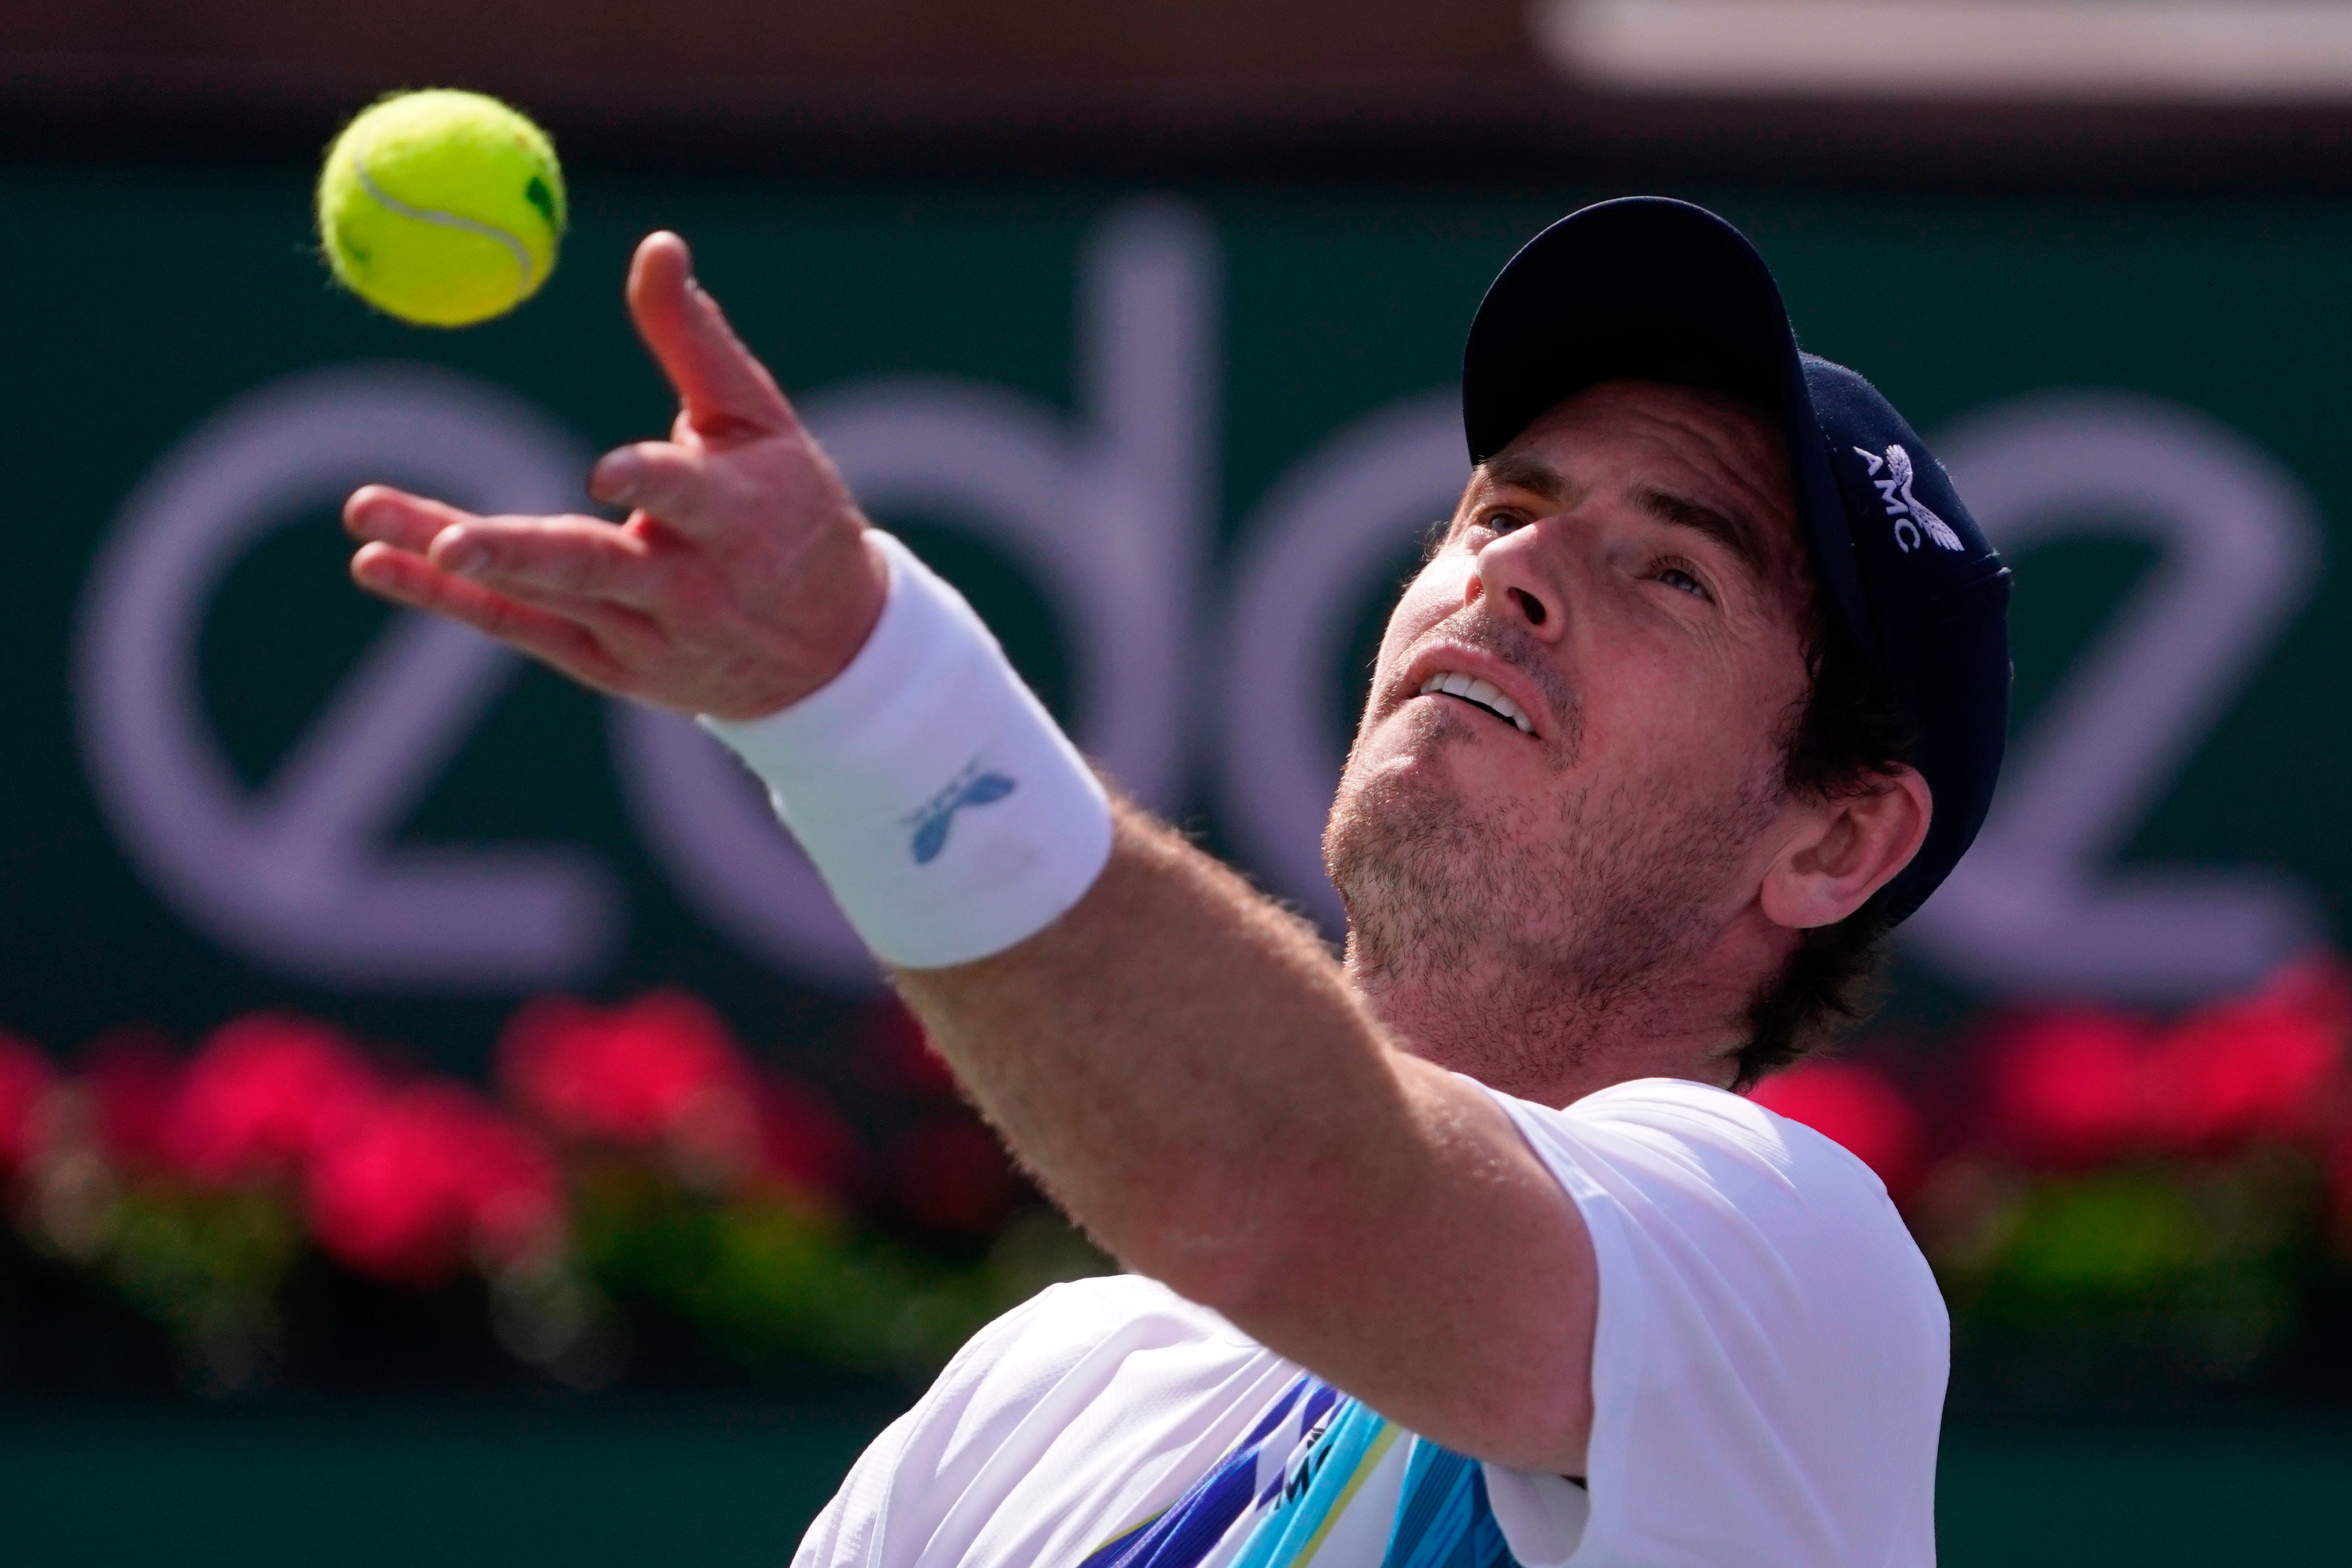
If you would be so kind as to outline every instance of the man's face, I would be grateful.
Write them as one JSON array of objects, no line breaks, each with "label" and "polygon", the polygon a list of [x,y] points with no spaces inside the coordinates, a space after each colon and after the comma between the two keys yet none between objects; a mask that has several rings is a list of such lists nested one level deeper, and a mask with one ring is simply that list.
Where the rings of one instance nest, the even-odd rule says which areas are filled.
[{"label": "man's face", "polygon": [[[1369,700],[1326,837],[1326,855],[1350,914],[1350,965],[1369,984],[1409,984],[1489,999],[1513,993],[1527,1011],[1604,1009],[1675,978],[1755,896],[1783,807],[1784,735],[1808,689],[1801,629],[1808,589],[1780,437],[1735,400],[1688,389],[1627,381],[1594,387],[1555,407],[1475,474],[1441,546],[1407,588],[1385,631]],[[1465,698],[1430,688],[1448,677],[1486,682]]]}]

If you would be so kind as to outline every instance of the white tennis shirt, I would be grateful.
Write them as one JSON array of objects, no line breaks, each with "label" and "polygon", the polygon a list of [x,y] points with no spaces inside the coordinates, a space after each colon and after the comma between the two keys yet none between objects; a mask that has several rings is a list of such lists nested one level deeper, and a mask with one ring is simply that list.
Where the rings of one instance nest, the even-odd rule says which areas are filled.
[{"label": "white tennis shirt", "polygon": [[1587,1484],[1467,1459],[1412,1436],[1154,1281],[1129,1275],[1054,1287],[992,1324],[969,1342],[917,1405],[877,1438],[805,1536],[794,1568],[1911,1568],[1934,1563],[1933,1478],[1948,1360],[1948,1318],[1928,1268],[1874,1174],[1840,1146],[1737,1095],[1681,1079],[1617,1084],[1560,1110],[1495,1095],[1585,1218],[1598,1258],[1600,1289]]}]

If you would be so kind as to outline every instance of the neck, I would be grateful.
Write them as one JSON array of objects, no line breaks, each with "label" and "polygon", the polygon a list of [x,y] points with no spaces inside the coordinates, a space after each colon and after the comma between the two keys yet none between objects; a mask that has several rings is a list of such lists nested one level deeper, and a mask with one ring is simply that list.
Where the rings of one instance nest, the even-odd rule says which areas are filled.
[{"label": "neck", "polygon": [[1649,1077],[1674,1077],[1727,1087],[1736,1076],[1735,1054],[1748,1040],[1748,1012],[1764,978],[1777,972],[1794,945],[1794,933],[1739,921],[1699,953],[1625,984],[1602,989],[1578,984],[1574,975],[1508,960],[1464,969],[1434,965],[1385,965],[1371,963],[1352,936],[1346,955],[1346,977],[1402,1049],[1517,1098],[1560,1107],[1616,1083]]}]

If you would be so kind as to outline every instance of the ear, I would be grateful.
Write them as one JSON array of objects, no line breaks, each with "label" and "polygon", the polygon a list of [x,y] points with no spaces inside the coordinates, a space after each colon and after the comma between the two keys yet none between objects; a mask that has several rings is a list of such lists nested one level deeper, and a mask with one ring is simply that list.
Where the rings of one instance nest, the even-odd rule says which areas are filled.
[{"label": "ear", "polygon": [[1853,913],[1907,865],[1924,841],[1932,816],[1931,795],[1916,771],[1905,767],[1873,778],[1855,790],[1826,798],[1809,816],[1764,876],[1759,895],[1763,912],[1776,924],[1792,930],[1831,925]]}]

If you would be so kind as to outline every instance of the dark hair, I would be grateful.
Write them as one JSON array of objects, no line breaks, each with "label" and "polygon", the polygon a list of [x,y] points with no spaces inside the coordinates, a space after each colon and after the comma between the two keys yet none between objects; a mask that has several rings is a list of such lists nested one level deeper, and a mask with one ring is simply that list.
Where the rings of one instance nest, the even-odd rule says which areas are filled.
[{"label": "dark hair", "polygon": [[[1864,660],[1817,595],[1809,614],[1807,660],[1811,683],[1794,713],[1785,740],[1784,783],[1789,790],[1820,797],[1853,787],[1906,763],[1915,738],[1886,682]],[[1749,1041],[1738,1052],[1736,1089],[1746,1090],[1761,1078],[1832,1043],[1840,1033],[1865,1020],[1876,1008],[1885,936],[1892,928],[1881,899],[1875,897],[1842,921],[1806,931],[1781,973],[1759,994],[1749,1009]]]}]

